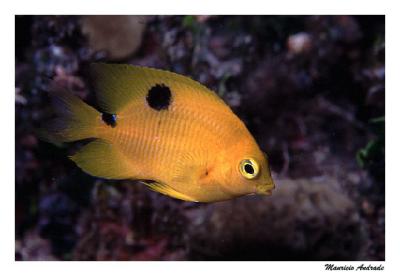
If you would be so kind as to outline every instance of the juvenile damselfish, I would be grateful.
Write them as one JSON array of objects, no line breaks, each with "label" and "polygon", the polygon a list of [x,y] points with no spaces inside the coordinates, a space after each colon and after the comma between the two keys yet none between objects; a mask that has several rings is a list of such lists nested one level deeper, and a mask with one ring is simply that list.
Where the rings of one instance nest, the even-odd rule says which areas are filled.
[{"label": "juvenile damselfish", "polygon": [[128,179],[139,180],[153,190],[177,199],[199,202],[212,202],[225,200],[248,194],[270,194],[274,186],[266,156],[260,149],[256,142],[243,123],[215,93],[192,79],[170,72],[149,68],[116,64],[92,64],[91,70],[97,97],[99,110],[90,106],[67,90],[55,89],[50,93],[57,107],[58,117],[47,126],[44,134],[48,140],[55,143],[76,141],[91,138],[93,139],[70,158],[84,171],[93,176],[109,179]]}]

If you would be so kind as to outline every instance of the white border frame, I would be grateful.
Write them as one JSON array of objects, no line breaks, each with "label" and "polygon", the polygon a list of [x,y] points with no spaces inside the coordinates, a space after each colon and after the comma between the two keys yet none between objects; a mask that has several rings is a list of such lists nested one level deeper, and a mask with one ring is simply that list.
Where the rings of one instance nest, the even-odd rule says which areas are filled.
[{"label": "white border frame", "polygon": [[30,1],[15,0],[1,3],[0,27],[2,36],[1,49],[1,75],[0,109],[2,113],[0,117],[1,135],[1,178],[0,220],[0,241],[1,275],[83,275],[87,274],[102,275],[130,274],[157,275],[214,275],[222,273],[232,275],[270,275],[288,273],[294,274],[319,275],[323,273],[337,273],[323,270],[325,262],[15,262],[14,208],[15,204],[15,120],[14,116],[15,108],[14,96],[15,82],[15,14],[386,14],[386,32],[385,37],[387,62],[386,63],[386,104],[386,146],[390,151],[386,150],[386,249],[386,262],[333,262],[338,265],[382,264],[386,267],[383,273],[391,275],[400,271],[398,262],[400,248],[399,205],[399,186],[396,175],[399,153],[397,145],[400,141],[399,132],[399,122],[395,119],[399,117],[399,98],[400,92],[398,79],[400,74],[399,67],[399,36],[400,16],[394,2],[363,0],[339,0],[335,1],[315,0],[290,1],[286,0],[272,1],[245,0],[234,4],[230,1],[205,0],[201,1],[180,0],[160,1],[147,0],[138,2],[134,1],[115,0],[109,1],[77,0],[59,1],[41,0]]}]

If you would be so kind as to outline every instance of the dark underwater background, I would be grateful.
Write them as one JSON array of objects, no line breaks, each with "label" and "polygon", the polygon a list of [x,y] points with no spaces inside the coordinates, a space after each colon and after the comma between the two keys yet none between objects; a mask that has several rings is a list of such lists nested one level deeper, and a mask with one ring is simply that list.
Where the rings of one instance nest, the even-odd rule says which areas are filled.
[{"label": "dark underwater background", "polygon": [[[17,16],[16,20],[15,62],[15,154],[15,260],[385,260],[385,16],[87,16]],[[37,128],[53,114],[46,91],[52,79],[96,107],[93,88],[88,69],[92,62],[126,63],[165,69],[189,76],[216,91],[245,123],[263,150],[268,153],[273,174],[277,187],[270,197],[248,196],[220,203],[202,204],[179,201],[148,190],[145,186],[131,181],[108,181],[92,177],[84,173],[67,158],[81,143],[55,146],[39,140],[36,134]]]}]

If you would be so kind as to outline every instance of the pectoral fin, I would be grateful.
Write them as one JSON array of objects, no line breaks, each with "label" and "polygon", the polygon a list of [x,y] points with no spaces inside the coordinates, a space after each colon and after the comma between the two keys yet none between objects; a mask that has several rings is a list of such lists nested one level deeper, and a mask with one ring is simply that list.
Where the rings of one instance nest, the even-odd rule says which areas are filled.
[{"label": "pectoral fin", "polygon": [[186,152],[181,154],[179,158],[174,165],[174,170],[172,173],[173,177],[172,178],[174,183],[194,183],[198,181],[204,171],[205,172],[207,165],[203,160],[207,160],[205,156],[201,154],[201,150],[196,151]]}]

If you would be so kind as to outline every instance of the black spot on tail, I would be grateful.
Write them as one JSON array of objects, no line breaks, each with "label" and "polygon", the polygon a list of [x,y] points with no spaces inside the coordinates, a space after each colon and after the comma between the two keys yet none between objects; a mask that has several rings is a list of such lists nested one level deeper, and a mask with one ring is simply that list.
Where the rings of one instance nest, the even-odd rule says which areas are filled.
[{"label": "black spot on tail", "polygon": [[163,84],[156,84],[156,85],[149,89],[146,99],[149,106],[154,109],[158,111],[165,109],[169,109],[168,108],[171,102],[171,92],[169,87]]},{"label": "black spot on tail", "polygon": [[103,113],[102,116],[102,120],[108,125],[114,128],[115,126],[116,128],[117,122],[117,116],[115,114]]}]

